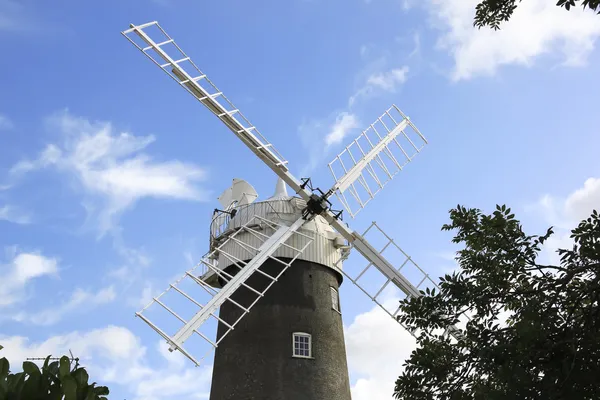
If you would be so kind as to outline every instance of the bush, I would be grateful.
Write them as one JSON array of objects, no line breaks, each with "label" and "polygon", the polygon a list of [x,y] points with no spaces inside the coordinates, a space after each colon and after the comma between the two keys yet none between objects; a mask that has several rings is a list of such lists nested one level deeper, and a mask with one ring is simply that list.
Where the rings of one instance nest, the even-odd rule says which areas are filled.
[{"label": "bush", "polygon": [[[47,356],[41,370],[34,362],[24,361],[22,365],[23,372],[11,373],[9,362],[6,358],[0,358],[0,400],[108,400],[105,396],[109,394],[109,389],[104,386],[96,386],[96,382],[88,384],[89,376],[85,369],[76,361],[72,370],[70,358],[66,356],[61,357],[59,361],[50,362],[51,356]],[[0,350],[4,347],[0,345]]]}]

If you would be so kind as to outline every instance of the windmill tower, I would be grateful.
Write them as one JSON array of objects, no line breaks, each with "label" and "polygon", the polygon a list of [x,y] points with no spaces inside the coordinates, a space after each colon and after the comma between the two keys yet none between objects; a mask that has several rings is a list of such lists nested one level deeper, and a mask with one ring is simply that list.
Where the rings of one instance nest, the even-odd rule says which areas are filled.
[{"label": "windmill tower", "polygon": [[[341,220],[342,212],[333,210],[331,197],[335,195],[351,217],[355,217],[361,209],[419,153],[427,141],[405,114],[393,105],[343,150],[329,165],[335,183],[326,192],[314,186],[309,178],[298,179],[291,172],[285,159],[275,148],[219,90],[155,21],[122,31],[125,37],[213,114],[282,181],[275,197],[263,202],[251,202],[257,197],[246,182],[237,181],[219,199],[224,210],[217,210],[213,221],[210,250],[198,263],[136,315],[166,340],[171,351],[178,350],[198,366],[208,352],[216,349],[211,400],[240,399],[289,400],[350,399],[342,329],[337,292],[342,276],[353,283],[395,320],[401,308],[380,299],[386,288],[397,288],[405,297],[420,297],[420,287],[437,285],[375,222],[361,235]],[[355,272],[341,265],[353,249],[369,263]],[[386,241],[379,250],[365,237],[376,232]],[[363,277],[374,272],[382,282],[374,286]],[[291,198],[282,192],[284,182],[296,194]],[[455,327],[448,327],[445,332],[456,338],[459,333]],[[390,250],[396,250],[399,258],[389,257]]]},{"label": "windmill tower", "polygon": [[[236,303],[228,302],[221,304],[218,317],[230,324],[245,312],[240,307],[249,308],[257,296],[253,290],[263,292],[272,281],[271,277],[279,276],[277,282],[254,306],[251,312],[238,323],[233,331],[229,332],[226,323],[219,324],[216,337],[218,341],[223,335],[228,334],[215,351],[210,400],[225,399],[314,399],[347,400],[351,398],[344,342],[342,318],[338,293],[342,278],[340,261],[345,242],[324,219],[317,217],[297,230],[297,234],[276,250],[246,282],[248,286],[239,288],[230,298]],[[250,203],[244,200],[250,192],[255,199],[255,191],[245,182],[238,180],[218,198],[226,212],[216,211],[211,228],[211,248],[216,249],[241,227],[254,219],[263,218],[266,227],[255,226],[252,231],[242,232],[222,248],[217,261],[220,269],[234,277],[239,270],[235,260],[250,261],[260,241],[255,235],[269,231],[268,224],[282,225],[300,219],[307,202],[299,198],[288,196],[284,181],[279,179],[273,196],[265,200]],[[224,282],[210,269],[199,279],[220,289]],[[298,257],[294,248],[303,247],[312,242]]]}]

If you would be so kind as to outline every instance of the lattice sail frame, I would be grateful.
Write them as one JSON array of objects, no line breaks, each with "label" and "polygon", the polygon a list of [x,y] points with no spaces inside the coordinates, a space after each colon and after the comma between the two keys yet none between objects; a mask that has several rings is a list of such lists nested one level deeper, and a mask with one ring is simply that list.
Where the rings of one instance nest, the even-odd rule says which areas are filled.
[{"label": "lattice sail frame", "polygon": [[379,191],[401,171],[428,142],[413,123],[395,104],[391,106],[328,164],[331,173],[336,182],[332,188],[348,213],[354,218]]},{"label": "lattice sail frame", "polygon": [[[383,245],[377,253],[382,254],[387,251],[388,255],[392,251],[398,254],[393,256],[387,255],[388,257],[398,261],[399,266],[395,267],[396,271],[403,274],[416,290],[421,290],[427,287],[434,288],[439,292],[440,288],[436,283],[395,241],[395,240],[382,230],[376,222],[372,222],[370,226],[363,232],[362,237],[378,235],[382,238],[376,242]],[[348,263],[344,264],[344,268],[339,268],[346,278],[352,282],[385,312],[416,338],[416,332],[411,331],[403,324],[397,318],[400,312],[400,306],[391,308],[383,301],[380,298],[384,293],[389,284],[392,283],[392,279],[384,275],[379,269],[375,268],[371,261],[362,269],[351,269]],[[365,276],[370,270],[378,276],[369,276],[371,285],[364,284],[358,281]],[[350,248],[338,262],[341,263],[347,260],[352,248]],[[411,292],[404,292],[402,296],[409,297],[414,297],[414,290]],[[377,277],[381,278],[379,282],[375,282]],[[410,269],[413,271],[406,271]]]},{"label": "lattice sail frame", "polygon": [[264,161],[281,168],[286,171],[288,162],[245,116],[233,104],[196,65],[191,59],[175,42],[157,22],[153,21],[142,25],[133,25],[122,33],[131,43],[155,64],[214,114],[243,141],[251,147],[253,152]]},{"label": "lattice sail frame", "polygon": [[[332,189],[353,218],[422,148],[427,141],[405,115],[394,105],[329,164],[336,181]],[[290,173],[286,161],[257,129],[232,104],[156,22],[135,26],[121,33],[156,65],[220,119],[243,143],[294,190],[305,201],[311,200],[313,193],[306,188],[303,183]],[[336,217],[329,209],[320,214],[349,242],[354,249],[374,265],[379,274],[390,281],[407,295],[418,296],[419,290],[368,242]],[[178,349],[194,362],[199,363],[181,346],[187,337],[181,336],[181,330],[172,338],[144,315],[143,319],[169,342],[172,350]],[[186,274],[176,284],[186,279],[210,294],[213,298],[222,297],[222,304],[229,300],[220,293],[225,293],[229,283],[218,292],[204,283],[200,284],[197,277]],[[369,291],[363,283],[356,283],[362,277],[356,276],[353,282],[379,304],[380,290]],[[219,270],[208,255],[199,265],[211,271]],[[163,310],[189,327],[190,323],[162,305],[154,301],[150,304],[159,304]],[[196,333],[214,349],[218,344],[203,336],[195,328],[186,330],[190,335]],[[202,306],[176,290],[170,291],[172,284],[166,292],[173,293],[198,306]],[[215,310],[207,316],[220,323]],[[402,139],[408,139],[408,145],[402,145]],[[386,310],[392,317],[398,313]],[[344,274],[352,280],[352,273]],[[253,260],[244,267],[248,269]],[[345,198],[345,191],[351,195]],[[342,165],[345,157],[349,160]],[[380,132],[388,132],[383,137]],[[410,132],[404,132],[410,126]],[[163,294],[156,299],[162,299]]]},{"label": "lattice sail frame", "polygon": [[[305,222],[300,220],[290,226],[282,225],[256,215],[245,224],[236,230],[219,246],[204,256],[199,263],[189,270],[136,314],[170,344],[170,351],[177,349],[198,366],[205,357],[220,344],[250,310],[313,241],[312,237],[297,230]],[[153,322],[147,314],[152,307],[157,305],[183,326],[174,334],[170,334]],[[200,359],[196,359],[182,344],[189,338],[186,331],[190,334],[195,333],[210,347]],[[188,321],[179,315],[181,309],[175,310],[162,299],[175,294],[179,299],[172,302],[183,302],[188,308],[190,304],[201,309]],[[294,235],[303,236],[305,245],[299,249],[292,247],[284,242],[275,244],[272,249],[264,250],[263,247],[279,233],[289,238]],[[281,265],[281,271],[275,276],[268,274],[260,269],[264,264],[263,260],[252,270],[251,266],[253,261],[261,256],[273,260]],[[235,321],[224,321],[217,312],[227,301],[241,309],[242,313]],[[226,327],[225,332],[214,341],[207,336],[215,333],[202,332],[200,328],[209,319]],[[205,292],[209,300],[203,304],[181,288],[186,280],[190,281]],[[256,296],[249,306],[243,306],[230,297],[239,287],[243,287]],[[257,272],[271,281],[265,288],[256,288],[247,283],[249,278]],[[211,271],[226,283],[219,291],[206,282],[207,271]],[[271,256],[281,245],[293,251],[294,257],[285,261]],[[219,267],[217,261],[219,257],[224,257],[233,263],[227,267],[235,266],[240,271],[234,276]],[[241,237],[244,231],[261,240],[262,244],[260,248],[253,247],[243,241]],[[254,258],[250,262],[245,262],[232,254],[236,248],[246,251]],[[190,322],[204,311],[204,322],[195,325]],[[247,277],[237,284],[237,288],[231,286],[242,273],[246,273]],[[276,238],[277,243],[284,239]]]}]

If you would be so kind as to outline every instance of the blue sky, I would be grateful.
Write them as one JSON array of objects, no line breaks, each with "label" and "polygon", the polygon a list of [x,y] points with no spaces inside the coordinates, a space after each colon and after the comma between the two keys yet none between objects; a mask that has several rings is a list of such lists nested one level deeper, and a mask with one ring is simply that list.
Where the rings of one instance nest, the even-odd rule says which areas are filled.
[{"label": "blue sky", "polygon": [[[552,223],[559,230],[543,256],[553,259],[552,248],[568,244],[567,229],[600,203],[597,108],[600,22],[592,12],[558,10],[550,0],[525,1],[502,31],[474,30],[471,25],[475,2],[470,0],[410,0],[249,2],[225,1],[204,3],[170,0],[90,3],[66,1],[51,6],[48,2],[0,0],[0,323],[0,342],[7,348],[2,352],[14,362],[72,348],[91,370],[95,379],[110,386],[115,398],[140,399],[202,398],[209,392],[210,365],[197,369],[177,357],[169,357],[155,334],[133,316],[145,299],[161,291],[176,276],[195,263],[207,249],[209,220],[217,196],[235,177],[249,181],[264,199],[273,193],[274,176],[216,119],[149,62],[119,34],[130,25],[157,20],[208,76],[287,158],[294,173],[307,174],[323,189],[333,184],[325,165],[393,102],[402,108],[431,143],[350,225],[361,231],[374,220],[427,270],[438,275],[453,268],[451,234],[439,231],[449,209],[459,203],[489,211],[498,203],[511,205],[528,229],[540,231]],[[413,347],[410,337],[347,282],[341,292],[354,399],[388,399],[404,359]]]}]

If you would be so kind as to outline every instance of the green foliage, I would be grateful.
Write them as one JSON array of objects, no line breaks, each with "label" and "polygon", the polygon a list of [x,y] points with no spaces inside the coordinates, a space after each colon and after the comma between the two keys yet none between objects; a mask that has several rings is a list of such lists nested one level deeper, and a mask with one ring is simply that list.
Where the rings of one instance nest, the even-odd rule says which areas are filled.
[{"label": "green foliage", "polygon": [[[22,366],[23,372],[12,374],[9,369],[10,365],[6,358],[0,358],[0,400],[107,400],[105,396],[109,394],[109,389],[104,386],[96,386],[96,381],[88,385],[88,372],[76,362],[72,370],[70,359],[64,355],[59,361],[50,362],[50,355],[45,361],[41,370],[36,364],[28,361],[23,362]],[[4,347],[0,346],[0,350]]]},{"label": "green foliage", "polygon": [[[460,270],[440,278],[440,291],[424,291],[422,297],[402,301],[399,320],[412,330],[419,332],[416,349],[405,363],[403,374],[396,381],[394,398],[411,400],[540,399],[600,399],[600,215],[596,211],[571,231],[574,248],[558,250],[560,265],[542,265],[537,262],[541,247],[553,234],[552,227],[543,235],[527,236],[509,208],[500,205],[490,216],[478,210],[458,206],[450,212],[451,223],[443,226],[443,230],[455,231],[453,241],[465,247],[456,253]],[[458,323],[466,315],[470,316],[468,323],[458,324],[458,340],[443,334],[443,330]]]},{"label": "green foliage", "polygon": [[[474,26],[480,28],[485,26],[489,26],[495,30],[499,29],[501,23],[509,20],[518,5],[522,0],[483,0],[476,6],[476,13],[474,21]],[[584,8],[590,9],[600,14],[600,0],[558,0],[556,6],[564,7],[567,11],[580,5]],[[555,0],[546,0],[550,2]]]}]

